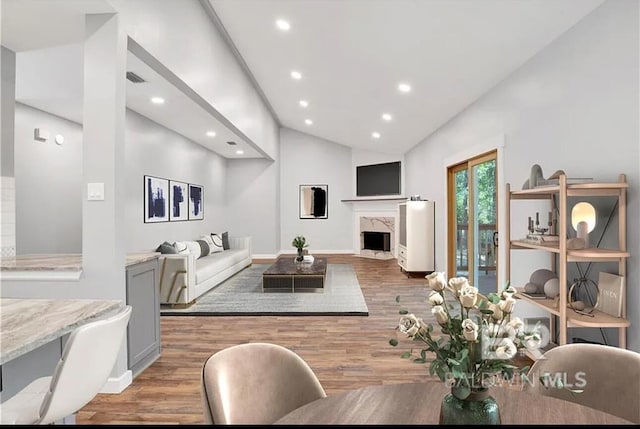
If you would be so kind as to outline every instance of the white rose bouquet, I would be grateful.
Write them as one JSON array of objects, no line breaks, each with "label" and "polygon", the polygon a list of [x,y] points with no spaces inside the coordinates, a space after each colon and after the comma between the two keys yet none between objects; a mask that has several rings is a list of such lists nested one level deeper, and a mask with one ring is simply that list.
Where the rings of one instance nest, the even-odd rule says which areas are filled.
[{"label": "white rose bouquet", "polygon": [[[513,297],[517,290],[508,285],[499,293],[492,293],[485,297],[478,293],[478,289],[470,284],[465,277],[452,278],[447,281],[443,272],[435,272],[426,276],[427,284],[432,290],[427,300],[431,307],[431,312],[440,327],[442,336],[434,338],[434,327],[406,310],[400,310],[401,318],[397,329],[415,342],[427,344],[413,361],[417,363],[427,363],[429,351],[434,354],[429,367],[429,373],[437,376],[452,388],[452,394],[463,400],[474,391],[485,390],[496,382],[496,377],[502,377],[508,380],[512,379],[516,371],[525,373],[529,367],[519,367],[512,362],[518,351],[524,349],[538,349],[541,345],[542,338],[539,324],[528,329],[518,317],[511,317],[516,301]],[[413,350],[402,354],[402,357],[408,359],[412,357]],[[450,292],[453,299],[448,303],[444,292]],[[397,339],[391,339],[389,343],[393,346],[399,345]],[[400,302],[400,298],[396,296],[396,302]]]}]

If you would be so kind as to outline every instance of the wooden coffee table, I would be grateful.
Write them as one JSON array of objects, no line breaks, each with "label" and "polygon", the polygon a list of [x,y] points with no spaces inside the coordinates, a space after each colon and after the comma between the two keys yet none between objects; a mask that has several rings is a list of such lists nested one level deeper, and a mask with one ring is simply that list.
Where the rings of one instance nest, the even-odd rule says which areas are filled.
[{"label": "wooden coffee table", "polygon": [[263,281],[262,286],[263,292],[292,292],[324,290],[324,286],[327,264],[326,258],[314,258],[313,264],[295,263],[295,256],[288,256],[279,257],[263,274]]}]

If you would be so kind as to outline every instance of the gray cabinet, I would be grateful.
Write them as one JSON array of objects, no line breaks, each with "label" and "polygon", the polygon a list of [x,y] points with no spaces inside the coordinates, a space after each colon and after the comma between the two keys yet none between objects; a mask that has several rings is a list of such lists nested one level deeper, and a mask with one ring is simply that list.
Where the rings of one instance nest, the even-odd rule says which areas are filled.
[{"label": "gray cabinet", "polygon": [[132,313],[127,332],[128,367],[132,372],[134,378],[155,361],[160,355],[161,349],[160,326],[159,279],[158,258],[149,261],[128,265],[126,271],[126,296],[127,304],[132,306]]}]

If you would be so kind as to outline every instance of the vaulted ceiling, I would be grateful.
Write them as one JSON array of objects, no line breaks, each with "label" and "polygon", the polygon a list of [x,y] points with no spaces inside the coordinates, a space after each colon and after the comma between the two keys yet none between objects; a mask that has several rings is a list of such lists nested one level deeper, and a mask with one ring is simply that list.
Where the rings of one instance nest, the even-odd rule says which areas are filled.
[{"label": "vaulted ceiling", "polygon": [[[392,153],[404,153],[472,103],[601,4],[602,0],[244,0],[208,0],[220,22],[282,125],[349,146]],[[398,90],[399,83],[409,83],[411,90],[405,93]],[[286,31],[278,27],[278,19],[290,24]],[[296,80],[291,77],[291,71],[297,71],[303,76]],[[391,121],[381,118],[384,113],[391,115]],[[307,107],[300,106],[300,100],[307,101]]]},{"label": "vaulted ceiling", "polygon": [[[355,148],[392,153],[405,153],[508,76],[601,4],[604,0],[200,0],[231,45],[281,125]],[[17,100],[79,122],[82,108],[82,48],[77,44],[83,40],[83,14],[114,11],[106,0],[4,0],[2,6],[2,44],[20,53]],[[161,110],[148,104],[149,94],[128,82],[127,103],[129,107],[227,157],[237,157],[234,147],[211,147],[212,141],[203,134],[214,118],[186,99],[165,104]],[[130,55],[129,64],[148,79],[147,91],[176,89],[143,63]],[[262,156],[247,145],[243,157]],[[410,92],[402,92],[397,88],[402,82],[411,86]],[[279,19],[289,24],[287,32],[277,26]],[[221,141],[242,139],[231,132]],[[291,78],[292,70],[301,73],[301,79]],[[179,98],[185,95],[174,91],[172,96]]]}]

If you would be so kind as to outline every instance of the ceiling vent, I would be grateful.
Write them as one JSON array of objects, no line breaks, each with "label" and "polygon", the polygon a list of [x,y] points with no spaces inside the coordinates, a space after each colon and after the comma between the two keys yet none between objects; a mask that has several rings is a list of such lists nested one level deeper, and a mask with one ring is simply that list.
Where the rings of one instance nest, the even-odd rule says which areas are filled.
[{"label": "ceiling vent", "polygon": [[127,73],[126,71],[126,78],[130,81],[134,83],[141,83],[146,82],[145,80],[138,75],[132,72],[128,71]]},{"label": "ceiling vent", "polygon": [[228,141],[227,144],[233,146],[237,145],[236,144],[236,142],[230,141]]}]

